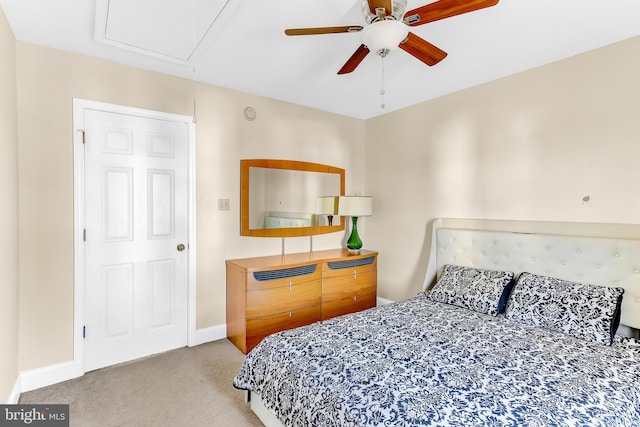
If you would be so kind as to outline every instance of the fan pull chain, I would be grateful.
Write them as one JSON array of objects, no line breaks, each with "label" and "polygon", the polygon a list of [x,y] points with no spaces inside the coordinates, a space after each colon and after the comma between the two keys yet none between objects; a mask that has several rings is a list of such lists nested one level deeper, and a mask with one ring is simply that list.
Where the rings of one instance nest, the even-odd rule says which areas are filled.
[{"label": "fan pull chain", "polygon": [[197,123],[197,113],[196,98],[197,82],[196,73],[196,69],[194,66],[193,71],[193,77],[192,81],[193,85],[193,124]]},{"label": "fan pull chain", "polygon": [[386,107],[385,102],[385,98],[384,77],[384,57],[381,57],[381,89],[379,93],[380,93],[381,97],[381,108],[383,109]]}]

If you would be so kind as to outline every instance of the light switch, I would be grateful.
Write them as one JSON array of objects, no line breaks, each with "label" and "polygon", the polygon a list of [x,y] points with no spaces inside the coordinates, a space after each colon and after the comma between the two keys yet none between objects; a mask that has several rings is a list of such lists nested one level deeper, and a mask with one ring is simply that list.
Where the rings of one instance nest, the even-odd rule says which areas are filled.
[{"label": "light switch", "polygon": [[230,208],[230,200],[228,199],[218,199],[218,210],[221,211],[228,211]]}]

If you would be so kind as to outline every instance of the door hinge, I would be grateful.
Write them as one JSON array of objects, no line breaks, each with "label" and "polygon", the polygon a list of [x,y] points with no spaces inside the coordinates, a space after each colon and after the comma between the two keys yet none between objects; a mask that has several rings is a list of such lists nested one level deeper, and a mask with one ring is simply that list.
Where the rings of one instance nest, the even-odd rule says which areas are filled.
[{"label": "door hinge", "polygon": [[86,326],[83,326],[82,331],[82,338],[86,338]]},{"label": "door hinge", "polygon": [[83,241],[86,242],[86,229],[83,229]]},{"label": "door hinge", "polygon": [[85,144],[86,140],[86,133],[83,129],[82,134],[82,143]]}]

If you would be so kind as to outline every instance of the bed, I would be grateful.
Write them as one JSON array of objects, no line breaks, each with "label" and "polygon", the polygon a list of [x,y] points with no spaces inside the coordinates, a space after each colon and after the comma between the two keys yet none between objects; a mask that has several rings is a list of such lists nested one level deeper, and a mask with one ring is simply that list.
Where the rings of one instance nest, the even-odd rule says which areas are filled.
[{"label": "bed", "polygon": [[251,407],[266,425],[326,426],[358,426],[444,425],[459,426],[553,425],[640,426],[640,343],[636,340],[640,319],[640,239],[615,225],[569,225],[565,224],[436,220],[434,224],[423,291],[409,299],[266,337],[246,358],[233,386],[250,391]]},{"label": "bed", "polygon": [[296,212],[269,211],[264,214],[264,228],[281,228],[302,227],[317,226],[317,219],[315,214]]}]

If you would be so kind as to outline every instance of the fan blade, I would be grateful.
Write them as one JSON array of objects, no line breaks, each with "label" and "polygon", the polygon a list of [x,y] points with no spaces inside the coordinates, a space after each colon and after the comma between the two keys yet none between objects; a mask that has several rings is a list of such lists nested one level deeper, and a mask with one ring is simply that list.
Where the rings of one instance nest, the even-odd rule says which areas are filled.
[{"label": "fan blade", "polygon": [[367,55],[370,51],[365,45],[361,45],[348,60],[338,72],[337,74],[345,74],[350,73],[355,70],[355,69],[362,61]]},{"label": "fan blade", "polygon": [[409,32],[407,39],[403,42],[400,43],[399,47],[431,67],[436,64],[446,57],[447,53],[423,39],[413,33]]},{"label": "fan blade", "polygon": [[409,11],[405,13],[404,22],[411,26],[416,26],[435,21],[485,8],[493,6],[497,4],[499,0],[440,0]]},{"label": "fan blade", "polygon": [[387,15],[391,15],[392,13],[392,0],[368,0],[369,7],[372,14],[377,15],[376,9],[379,8],[384,8],[385,10],[385,16]]},{"label": "fan blade", "polygon": [[361,26],[356,25],[352,26],[338,26],[326,27],[306,28],[302,28],[286,29],[285,34],[289,36],[308,35],[340,33],[357,32],[362,30],[364,28]]}]

